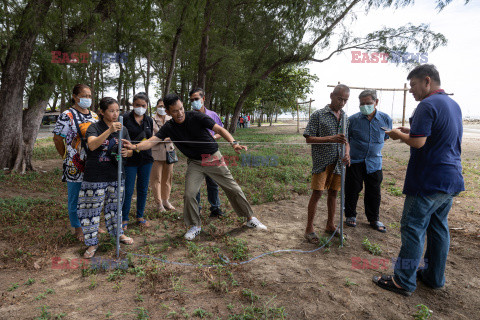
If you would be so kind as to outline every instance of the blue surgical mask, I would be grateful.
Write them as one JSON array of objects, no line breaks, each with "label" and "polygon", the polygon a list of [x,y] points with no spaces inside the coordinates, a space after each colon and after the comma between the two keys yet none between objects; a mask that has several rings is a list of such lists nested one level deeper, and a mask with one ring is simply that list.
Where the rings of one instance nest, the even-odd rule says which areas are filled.
[{"label": "blue surgical mask", "polygon": [[372,104],[373,105],[362,105],[360,106],[360,110],[363,115],[369,115],[374,112],[375,108],[376,107]]},{"label": "blue surgical mask", "polygon": [[202,107],[202,103],[201,99],[197,100],[194,100],[191,104],[193,109],[196,110],[200,110]]},{"label": "blue surgical mask", "polygon": [[78,106],[84,109],[86,109],[90,107],[92,102],[92,99],[86,98],[80,98],[80,101],[78,102]]}]

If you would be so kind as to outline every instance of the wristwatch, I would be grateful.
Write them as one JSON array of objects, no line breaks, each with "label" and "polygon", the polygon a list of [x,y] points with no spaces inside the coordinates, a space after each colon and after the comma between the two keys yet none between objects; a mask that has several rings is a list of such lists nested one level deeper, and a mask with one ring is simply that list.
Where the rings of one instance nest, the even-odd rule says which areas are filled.
[{"label": "wristwatch", "polygon": [[236,141],[234,139],[231,143],[230,141],[231,146],[237,145],[240,144]]}]

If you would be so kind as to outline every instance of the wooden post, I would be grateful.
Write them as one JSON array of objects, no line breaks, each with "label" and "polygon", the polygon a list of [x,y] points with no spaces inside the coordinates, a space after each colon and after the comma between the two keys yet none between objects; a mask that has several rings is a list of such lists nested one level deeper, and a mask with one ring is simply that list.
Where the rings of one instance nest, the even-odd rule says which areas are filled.
[{"label": "wooden post", "polygon": [[299,121],[300,123],[299,118],[299,106],[298,101],[296,101],[297,109],[297,133],[301,132],[300,131],[299,126],[300,126]]},{"label": "wooden post", "polygon": [[405,124],[405,120],[406,104],[406,99],[407,89],[407,85],[405,82],[404,87],[404,91],[403,108],[402,125],[403,127]]}]

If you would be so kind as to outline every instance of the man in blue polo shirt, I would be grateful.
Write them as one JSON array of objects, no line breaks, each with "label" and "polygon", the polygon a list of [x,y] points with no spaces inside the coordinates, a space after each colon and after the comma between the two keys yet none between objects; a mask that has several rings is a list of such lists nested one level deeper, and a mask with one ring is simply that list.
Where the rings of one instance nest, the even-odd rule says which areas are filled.
[{"label": "man in blue polo shirt", "polygon": [[386,232],[386,228],[384,224],[379,221],[379,210],[381,199],[381,183],[383,179],[381,149],[383,148],[384,142],[388,137],[382,127],[387,128],[392,128],[392,120],[388,115],[376,109],[378,102],[377,96],[375,90],[365,90],[359,94],[360,106],[360,111],[349,118],[349,127],[348,136],[350,148],[351,165],[346,169],[345,192],[345,213],[347,226],[355,227],[357,214],[356,210],[359,194],[365,185],[364,205],[367,218],[372,228],[381,232]]},{"label": "man in blue polo shirt", "polygon": [[[464,189],[461,161],[461,145],[463,129],[461,109],[457,103],[453,100],[440,88],[441,84],[439,74],[434,65],[425,64],[418,66],[411,71],[407,78],[410,82],[410,90],[416,101],[421,101],[410,119],[410,129],[403,127],[385,132],[394,140],[399,139],[411,147],[411,154],[407,169],[403,193],[406,195],[401,223],[401,233],[402,245],[394,269],[394,275],[375,276],[373,280],[379,287],[408,296],[416,289],[416,280],[418,279],[431,288],[442,288],[445,283],[445,270],[450,241],[447,217],[453,202],[452,198]],[[422,257],[426,235],[427,245],[424,257],[422,270],[417,270]]]}]

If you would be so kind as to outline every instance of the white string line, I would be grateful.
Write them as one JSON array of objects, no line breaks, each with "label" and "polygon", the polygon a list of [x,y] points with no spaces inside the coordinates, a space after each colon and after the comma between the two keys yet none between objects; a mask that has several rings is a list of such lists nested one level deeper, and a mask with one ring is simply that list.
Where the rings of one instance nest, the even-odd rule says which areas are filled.
[{"label": "white string line", "polygon": [[[259,144],[280,145],[307,145],[305,146],[314,145],[324,145],[341,144],[339,143],[304,143],[306,142],[301,143],[297,143],[293,142],[289,143],[285,142],[270,142],[250,141],[246,142],[248,141],[243,142],[237,141],[240,144]],[[226,141],[224,142],[210,141],[212,142],[200,141],[172,141],[168,140],[170,141],[149,141],[148,143],[152,144],[157,143],[179,143],[200,144],[209,144],[213,143],[222,144],[230,144],[232,143]],[[139,143],[148,140],[139,141],[135,141],[133,140],[129,142],[135,143]]]}]

